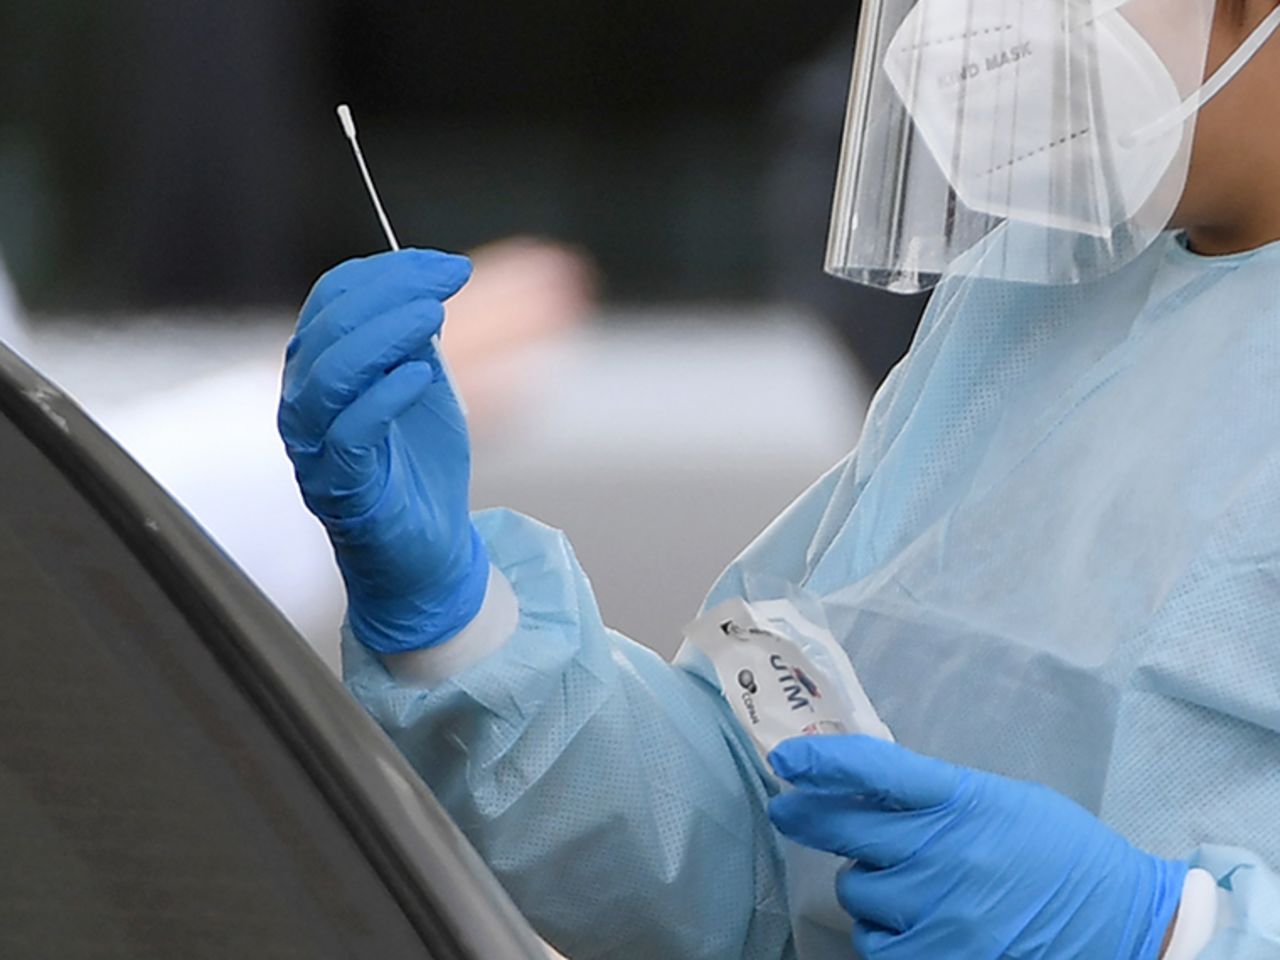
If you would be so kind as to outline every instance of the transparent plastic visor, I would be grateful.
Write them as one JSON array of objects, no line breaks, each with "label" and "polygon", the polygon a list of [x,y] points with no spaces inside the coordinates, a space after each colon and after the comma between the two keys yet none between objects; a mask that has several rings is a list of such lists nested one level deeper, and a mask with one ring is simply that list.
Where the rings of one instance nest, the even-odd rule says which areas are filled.
[{"label": "transparent plastic visor", "polygon": [[1216,0],[871,0],[863,7],[826,263],[828,273],[903,294],[929,289],[947,272],[1035,283],[1079,283],[1105,275],[1136,259],[1170,225],[1185,188],[1197,113],[1217,81],[1205,77]]}]

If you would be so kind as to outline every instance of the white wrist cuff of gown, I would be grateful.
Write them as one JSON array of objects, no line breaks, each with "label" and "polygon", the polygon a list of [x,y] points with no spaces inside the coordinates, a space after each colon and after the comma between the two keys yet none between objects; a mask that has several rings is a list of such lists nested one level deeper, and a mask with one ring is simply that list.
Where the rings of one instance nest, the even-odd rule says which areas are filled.
[{"label": "white wrist cuff of gown", "polygon": [[459,674],[502,649],[515,634],[519,621],[519,604],[513,589],[503,574],[491,565],[484,603],[472,622],[454,637],[439,646],[398,654],[382,654],[381,660],[396,682],[408,686],[433,686]]},{"label": "white wrist cuff of gown", "polygon": [[1197,868],[1190,870],[1186,878],[1177,919],[1169,946],[1163,956],[1163,960],[1196,960],[1208,946],[1220,927],[1227,911],[1219,910],[1220,891],[1214,877],[1205,870]]}]

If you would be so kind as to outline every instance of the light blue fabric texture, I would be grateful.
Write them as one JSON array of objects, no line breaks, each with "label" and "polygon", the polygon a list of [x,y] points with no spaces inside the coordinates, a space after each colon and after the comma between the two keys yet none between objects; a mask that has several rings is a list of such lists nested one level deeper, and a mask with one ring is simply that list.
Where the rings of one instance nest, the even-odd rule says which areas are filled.
[{"label": "light blue fabric texture", "polygon": [[[1171,236],[1117,276],[1089,286],[1050,289],[972,281],[939,290],[912,349],[874,401],[858,451],[822,478],[729,567],[708,602],[749,594],[752,581],[776,577],[818,596],[879,711],[905,747],[955,763],[1044,784],[1076,800],[1145,851],[1206,866],[1229,892],[1235,919],[1214,941],[1204,960],[1255,960],[1280,956],[1280,599],[1280,246],[1214,261],[1196,257]],[[849,936],[789,918],[783,855],[765,814],[774,785],[746,744],[704,669],[672,667],[602,625],[588,583],[562,536],[520,516],[499,511],[476,521],[494,559],[521,599],[521,626],[506,650],[432,690],[395,685],[375,656],[346,640],[348,685],[393,736],[541,931],[573,958],[849,958]]]}]

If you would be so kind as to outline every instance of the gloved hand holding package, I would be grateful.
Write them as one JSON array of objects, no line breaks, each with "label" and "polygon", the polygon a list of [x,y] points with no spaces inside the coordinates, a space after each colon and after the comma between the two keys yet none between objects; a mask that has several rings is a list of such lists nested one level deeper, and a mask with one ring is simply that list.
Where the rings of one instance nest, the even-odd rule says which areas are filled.
[{"label": "gloved hand holding package", "polygon": [[823,737],[788,741],[771,754],[772,767],[793,788],[772,800],[769,814],[782,833],[798,843],[852,860],[836,881],[840,904],[858,921],[853,938],[863,960],[931,960],[938,957],[1127,958],[1157,960],[1182,896],[1189,865],[1142,852],[1079,805],[1046,787],[953,765],[866,737]]}]

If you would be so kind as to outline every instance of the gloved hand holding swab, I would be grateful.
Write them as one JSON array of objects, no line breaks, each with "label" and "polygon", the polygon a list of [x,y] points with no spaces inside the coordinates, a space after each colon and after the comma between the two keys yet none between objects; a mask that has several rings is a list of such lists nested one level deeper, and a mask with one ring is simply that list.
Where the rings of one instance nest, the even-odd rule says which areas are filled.
[{"label": "gloved hand holding swab", "polygon": [[[337,114],[345,134],[350,143],[367,191],[372,202],[389,245],[393,251],[400,251],[401,247],[384,208],[358,141],[358,137],[354,119],[350,106],[344,103],[337,106]],[[467,413],[465,401],[458,387],[447,358],[444,353],[438,334],[432,342],[440,361],[442,369],[464,415]]]}]

